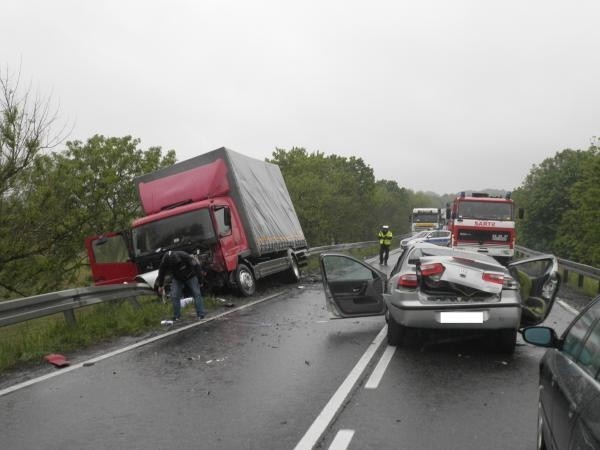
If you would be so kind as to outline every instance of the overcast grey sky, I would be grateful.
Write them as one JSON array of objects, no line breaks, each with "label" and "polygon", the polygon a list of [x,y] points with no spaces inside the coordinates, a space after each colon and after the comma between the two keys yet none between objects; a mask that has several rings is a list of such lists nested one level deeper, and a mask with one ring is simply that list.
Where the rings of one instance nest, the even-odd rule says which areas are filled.
[{"label": "overcast grey sky", "polygon": [[270,156],[276,147],[288,149],[295,146],[325,153],[360,157],[373,168],[377,179],[392,179],[405,188],[445,193],[468,189],[513,189],[521,183],[532,167],[565,148],[588,149],[591,137],[600,134],[600,2],[539,0],[467,1],[448,0],[378,1],[321,0],[283,1],[157,1],[3,0],[0,9],[0,64],[21,72],[21,79],[60,103],[61,116],[75,124],[70,139],[85,140],[95,134],[139,137],[144,148],[157,145],[176,150],[180,160],[223,146],[260,159]]}]

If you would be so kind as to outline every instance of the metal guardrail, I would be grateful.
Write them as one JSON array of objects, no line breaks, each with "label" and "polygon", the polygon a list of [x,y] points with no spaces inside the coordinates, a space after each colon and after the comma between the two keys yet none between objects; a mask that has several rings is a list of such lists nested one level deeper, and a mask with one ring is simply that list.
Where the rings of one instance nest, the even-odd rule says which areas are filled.
[{"label": "metal guardrail", "polygon": [[[335,244],[326,246],[322,246],[309,249],[309,254],[318,254],[331,251],[340,251],[357,248],[363,248],[376,245],[379,245],[379,241],[375,240],[373,241],[368,241],[351,243],[339,244]],[[411,236],[410,232],[409,234],[400,235],[393,238],[393,241],[400,240]]]},{"label": "metal guardrail", "polygon": [[[144,283],[82,287],[23,298],[4,301],[0,301],[0,327],[22,322],[29,320],[43,317],[62,312],[68,324],[75,324],[74,310],[83,307],[110,301],[128,299],[134,306],[138,306],[137,297],[141,295],[154,295],[153,289]],[[350,243],[316,247],[309,250],[309,254],[319,254],[326,251],[340,251],[355,248],[360,248],[378,244],[378,241],[367,241],[363,242]],[[409,235],[402,235],[393,239],[400,239]]]},{"label": "metal guardrail", "polygon": [[[128,299],[133,305],[138,306],[137,297],[141,295],[154,295],[153,289],[145,283],[83,287],[0,302],[0,327],[46,316],[62,312],[67,322],[71,324],[75,322],[74,310],[83,307],[110,301]],[[600,291],[600,269],[564,259],[558,258],[559,264],[563,269],[563,277],[568,280],[568,273],[573,272],[579,274],[579,284],[582,288],[584,277],[595,279],[599,281],[599,293]],[[378,240],[339,244],[309,248],[309,254],[318,254],[330,251],[341,251],[378,245]],[[516,246],[517,252],[525,256],[532,256],[542,253],[520,246]],[[395,236],[394,240],[403,239],[410,236],[410,234]]]},{"label": "metal guardrail", "polygon": [[137,302],[137,296],[154,294],[153,289],[144,283],[84,287],[10,300],[0,302],[0,327],[50,315],[61,312],[63,313],[67,322],[71,324],[75,322],[74,310],[82,307],[115,300],[128,299],[133,305],[140,306]]}]

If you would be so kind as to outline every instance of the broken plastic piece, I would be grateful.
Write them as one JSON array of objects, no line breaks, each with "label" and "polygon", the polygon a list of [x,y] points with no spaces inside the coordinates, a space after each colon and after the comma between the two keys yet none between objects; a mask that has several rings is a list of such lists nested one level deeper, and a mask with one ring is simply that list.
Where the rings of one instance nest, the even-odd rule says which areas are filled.
[{"label": "broken plastic piece", "polygon": [[51,354],[44,356],[44,360],[45,360],[56,367],[65,367],[70,365],[70,363],[64,355],[58,354]]}]

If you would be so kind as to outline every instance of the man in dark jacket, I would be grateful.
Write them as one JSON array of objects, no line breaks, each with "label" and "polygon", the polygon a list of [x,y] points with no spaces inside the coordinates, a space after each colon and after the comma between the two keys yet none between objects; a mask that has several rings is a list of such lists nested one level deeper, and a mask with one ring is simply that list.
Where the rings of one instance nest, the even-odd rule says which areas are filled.
[{"label": "man in dark jacket", "polygon": [[163,295],[165,276],[171,274],[171,289],[170,294],[173,307],[173,321],[180,320],[181,312],[181,306],[180,301],[183,288],[186,285],[192,293],[198,318],[204,318],[204,313],[203,302],[198,275],[201,273],[198,261],[192,256],[186,252],[182,251],[168,251],[163,257],[159,268],[159,272],[155,284],[158,289],[159,294]]}]

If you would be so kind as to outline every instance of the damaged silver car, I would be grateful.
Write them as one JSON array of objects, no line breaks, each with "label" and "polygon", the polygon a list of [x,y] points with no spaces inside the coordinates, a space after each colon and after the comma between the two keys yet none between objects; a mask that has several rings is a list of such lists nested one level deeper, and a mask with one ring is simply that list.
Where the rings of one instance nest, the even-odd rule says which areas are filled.
[{"label": "damaged silver car", "polygon": [[385,315],[388,326],[387,337],[389,345],[402,345],[408,332],[413,329],[444,329],[489,330],[495,337],[496,348],[500,351],[510,353],[515,347],[518,328],[535,325],[544,321],[552,308],[560,282],[557,259],[551,255],[542,255],[511,263],[506,268],[492,258],[483,254],[456,250],[426,243],[418,243],[402,252],[389,277],[366,263],[346,255],[336,254],[321,254],[320,261],[327,306],[334,316],[341,318],[378,315]]}]

